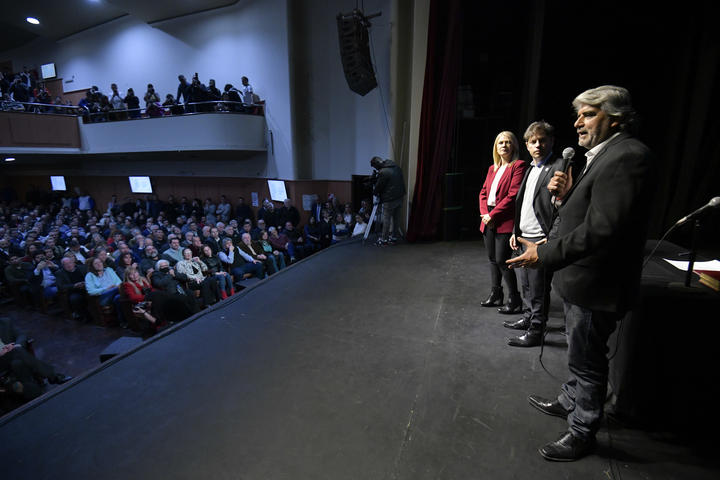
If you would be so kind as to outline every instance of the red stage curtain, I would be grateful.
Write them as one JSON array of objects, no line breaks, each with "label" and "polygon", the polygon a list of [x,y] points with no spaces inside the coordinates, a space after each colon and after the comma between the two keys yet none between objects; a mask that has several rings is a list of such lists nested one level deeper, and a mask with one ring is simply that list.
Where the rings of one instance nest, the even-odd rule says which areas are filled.
[{"label": "red stage curtain", "polygon": [[442,180],[447,170],[453,144],[456,112],[456,96],[460,75],[462,55],[462,11],[461,0],[452,0],[446,1],[432,0],[430,6],[427,53],[421,116],[419,132],[418,167],[407,235],[408,241],[433,240],[438,238],[443,203],[442,194]]}]

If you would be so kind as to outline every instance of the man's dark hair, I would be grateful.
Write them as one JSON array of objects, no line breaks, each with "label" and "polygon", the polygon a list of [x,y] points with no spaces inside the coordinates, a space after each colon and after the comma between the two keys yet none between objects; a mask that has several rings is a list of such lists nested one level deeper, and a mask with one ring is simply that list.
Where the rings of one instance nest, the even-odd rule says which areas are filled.
[{"label": "man's dark hair", "polygon": [[554,138],[555,130],[553,126],[548,123],[544,120],[540,120],[532,123],[527,128],[525,132],[523,137],[526,142],[531,138],[536,135],[537,135],[538,131],[542,131],[547,137]]}]

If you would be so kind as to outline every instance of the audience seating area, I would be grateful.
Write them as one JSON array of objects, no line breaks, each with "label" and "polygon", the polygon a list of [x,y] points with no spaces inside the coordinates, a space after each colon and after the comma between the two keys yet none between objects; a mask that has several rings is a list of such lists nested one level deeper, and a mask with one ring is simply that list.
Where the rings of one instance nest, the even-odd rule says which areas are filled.
[{"label": "audience seating area", "polygon": [[370,213],[369,202],[364,201],[356,214],[349,203],[341,206],[332,194],[322,205],[317,201],[310,215],[300,213],[289,198],[280,206],[266,199],[256,211],[239,198],[234,208],[223,195],[219,201],[181,198],[179,203],[171,196],[163,203],[154,195],[118,203],[114,195],[104,209],[100,209],[89,195],[54,197],[46,204],[0,204],[0,284],[3,296],[21,305],[44,312],[53,307],[64,315],[80,321],[91,321],[101,325],[119,325],[153,333],[164,324],[176,322],[241,290],[250,278],[263,278],[330,245],[363,233]]},{"label": "audience seating area", "polygon": [[0,110],[10,112],[26,112],[42,114],[57,114],[82,116],[85,123],[131,120],[175,115],[216,112],[240,113],[262,115],[264,102],[255,94],[246,77],[242,77],[242,85],[238,89],[228,82],[221,92],[215,85],[215,79],[210,79],[207,86],[199,80],[196,73],[189,83],[182,74],[177,77],[179,82],[176,95],[168,92],[162,100],[152,84],[148,84],[142,103],[131,87],[124,93],[119,91],[116,84],[110,85],[110,92],[104,93],[97,86],[93,86],[85,92],[85,96],[75,105],[70,99],[64,99],[59,92],[50,92],[43,81],[38,79],[37,72],[26,70],[15,74],[8,72],[0,73],[0,89],[1,95]]},{"label": "audience seating area", "polygon": [[332,194],[325,202],[316,201],[310,213],[301,213],[288,198],[282,204],[265,199],[259,209],[248,206],[240,196],[232,206],[223,194],[218,201],[168,197],[163,203],[154,195],[117,202],[115,196],[101,209],[89,195],[63,196],[48,192],[46,201],[40,203],[0,202],[0,302],[12,302],[30,315],[41,312],[63,318],[79,326],[87,323],[108,328],[130,329],[146,339],[166,326],[182,321],[196,312],[229,298],[247,286],[331,245],[364,233],[371,210],[369,201],[363,201],[359,211],[354,212],[350,203],[341,205]]}]

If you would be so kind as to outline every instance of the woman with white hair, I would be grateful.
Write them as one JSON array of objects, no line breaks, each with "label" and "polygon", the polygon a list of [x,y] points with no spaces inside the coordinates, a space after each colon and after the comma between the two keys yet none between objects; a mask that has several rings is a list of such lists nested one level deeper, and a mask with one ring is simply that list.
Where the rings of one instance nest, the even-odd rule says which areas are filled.
[{"label": "woman with white hair", "polygon": [[204,306],[211,305],[222,299],[214,276],[206,277],[205,273],[208,269],[207,265],[197,257],[193,257],[192,249],[185,247],[182,252],[183,259],[176,264],[175,268],[178,273],[187,276],[188,288],[194,291],[200,291]]}]

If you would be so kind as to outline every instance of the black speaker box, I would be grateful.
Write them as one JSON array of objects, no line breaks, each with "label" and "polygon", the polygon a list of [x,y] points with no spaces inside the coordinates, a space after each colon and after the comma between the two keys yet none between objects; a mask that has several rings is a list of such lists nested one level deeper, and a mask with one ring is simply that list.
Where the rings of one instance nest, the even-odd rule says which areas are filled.
[{"label": "black speaker box", "polygon": [[361,13],[354,12],[350,14],[338,14],[337,18],[340,52],[344,73],[349,87],[353,91],[363,96],[376,87],[377,83],[371,60],[369,45],[369,36],[366,23]]}]

